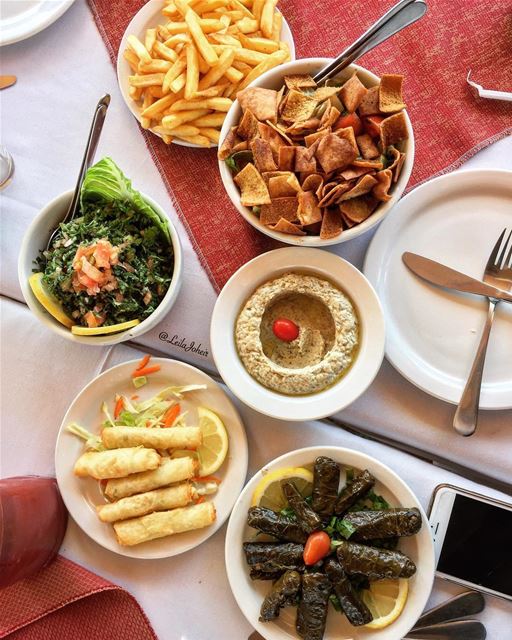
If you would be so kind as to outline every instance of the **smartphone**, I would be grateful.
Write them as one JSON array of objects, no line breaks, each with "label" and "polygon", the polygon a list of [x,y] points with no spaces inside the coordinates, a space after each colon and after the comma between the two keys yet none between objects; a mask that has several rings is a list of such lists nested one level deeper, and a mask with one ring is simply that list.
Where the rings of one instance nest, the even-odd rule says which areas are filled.
[{"label": "smartphone", "polygon": [[429,519],[433,537],[438,577],[499,597],[512,600],[512,504],[503,502],[450,485],[443,484],[436,487],[429,508]]}]

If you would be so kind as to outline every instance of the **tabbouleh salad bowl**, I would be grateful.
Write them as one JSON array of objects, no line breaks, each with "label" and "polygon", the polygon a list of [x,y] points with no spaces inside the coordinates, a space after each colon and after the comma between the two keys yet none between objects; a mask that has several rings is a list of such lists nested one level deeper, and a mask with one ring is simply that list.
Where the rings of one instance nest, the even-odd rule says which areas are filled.
[{"label": "tabbouleh salad bowl", "polygon": [[46,205],[35,218],[26,231],[20,250],[18,265],[18,276],[23,295],[27,304],[36,317],[51,330],[62,337],[72,341],[91,345],[110,345],[134,339],[150,330],[169,312],[176,300],[182,280],[183,264],[181,244],[176,230],[167,213],[151,198],[144,194],[140,194],[143,200],[150,205],[169,230],[174,256],[174,265],[172,277],[169,287],[159,305],[148,317],[132,328],[116,333],[93,336],[87,336],[75,335],[66,327],[49,314],[36,298],[29,284],[29,278],[34,273],[35,261],[45,247],[53,230],[64,217],[73,195],[73,189],[59,195]]}]

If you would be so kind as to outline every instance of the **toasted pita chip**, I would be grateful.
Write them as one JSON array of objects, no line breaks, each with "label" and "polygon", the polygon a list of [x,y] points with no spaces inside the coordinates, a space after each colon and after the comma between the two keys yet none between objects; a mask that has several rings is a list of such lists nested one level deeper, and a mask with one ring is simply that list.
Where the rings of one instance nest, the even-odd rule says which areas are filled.
[{"label": "toasted pita chip", "polygon": [[324,113],[320,121],[320,125],[322,129],[328,128],[333,126],[341,114],[340,110],[333,106],[330,106]]},{"label": "toasted pita chip", "polygon": [[333,189],[338,185],[338,181],[329,181],[331,182],[324,183],[321,190],[320,194],[317,194],[320,200],[324,197]]},{"label": "toasted pita chip", "polygon": [[310,225],[322,221],[322,213],[319,207],[317,197],[313,191],[305,191],[298,194],[298,202],[299,204],[297,214],[299,220],[302,225]]},{"label": "toasted pita chip", "polygon": [[308,120],[312,115],[317,105],[318,101],[313,97],[293,89],[288,92],[286,103],[281,114],[282,119],[288,122],[295,122]]},{"label": "toasted pita chip", "polygon": [[377,160],[355,159],[352,164],[356,167],[360,167],[372,169],[378,171],[383,169],[383,164],[381,160]]},{"label": "toasted pita chip", "polygon": [[400,111],[406,107],[402,95],[402,88],[404,77],[403,75],[395,74],[383,74],[381,78],[379,93],[379,108],[382,113],[395,113]]},{"label": "toasted pita chip", "polygon": [[277,99],[278,93],[273,90],[257,87],[245,89],[237,94],[237,98],[243,110],[249,109],[259,121],[264,121],[269,120],[273,122],[277,121]]},{"label": "toasted pita chip", "polygon": [[363,221],[371,215],[378,205],[378,201],[371,196],[366,195],[361,197],[350,199],[339,204],[339,208],[344,217],[351,221],[352,225],[361,223]]},{"label": "toasted pita chip", "polygon": [[278,176],[289,176],[291,172],[289,171],[283,171],[277,170],[279,171],[263,172],[262,175],[263,179],[268,189],[268,186],[270,178]]},{"label": "toasted pita chip", "polygon": [[295,165],[294,170],[297,172],[317,172],[317,165],[315,157],[311,157],[310,150],[313,147],[308,148],[297,146],[295,153]]},{"label": "toasted pita chip", "polygon": [[291,138],[287,135],[285,127],[279,124],[275,124],[270,121],[267,121],[266,124],[276,131],[277,134],[285,140],[288,144],[292,145],[294,144]]},{"label": "toasted pita chip", "polygon": [[337,94],[341,91],[341,87],[322,86],[317,89],[312,95],[318,102],[322,102]]},{"label": "toasted pita chip", "polygon": [[295,197],[300,190],[300,186],[295,175],[293,174],[289,174],[295,179],[295,183],[291,181],[289,176],[278,176],[270,178],[268,183],[268,187],[271,199],[290,196]]},{"label": "toasted pita chip", "polygon": [[233,146],[236,144],[236,127],[231,127],[231,128],[218,150],[218,158],[221,160],[225,160],[230,154],[231,156]]},{"label": "toasted pita chip", "polygon": [[367,174],[360,178],[354,187],[342,195],[338,200],[338,202],[361,196],[365,194],[370,192],[374,186],[378,184],[378,182],[376,178]]},{"label": "toasted pita chip", "polygon": [[272,230],[292,235],[298,235],[302,236],[307,234],[298,226],[288,221],[284,218],[280,218],[280,219],[276,224],[272,226]]},{"label": "toasted pita chip", "polygon": [[291,222],[298,220],[298,200],[296,196],[292,197],[285,197],[273,198],[270,203],[261,207],[260,218],[261,224],[270,225],[275,224],[282,218],[283,218]]},{"label": "toasted pita chip", "polygon": [[380,134],[382,147],[385,150],[389,146],[408,138],[407,122],[405,113],[402,111],[384,119],[381,124]]},{"label": "toasted pita chip", "polygon": [[260,205],[270,204],[271,200],[267,187],[261,175],[252,163],[248,163],[234,178],[235,183],[238,185],[241,191],[241,204],[250,207]]},{"label": "toasted pita chip", "polygon": [[324,180],[320,174],[311,174],[307,176],[301,185],[302,190],[307,191],[311,191],[315,192],[317,196],[322,193],[318,191],[323,187]]},{"label": "toasted pita chip", "polygon": [[367,116],[380,114],[379,101],[379,89],[380,85],[376,85],[378,86],[371,87],[367,92],[359,105],[358,110],[360,116]]},{"label": "toasted pita chip", "polygon": [[287,143],[278,132],[267,124],[260,122],[258,125],[258,130],[260,135],[263,139],[268,141],[272,149],[273,156],[275,161],[277,162],[279,155],[279,147],[287,145]]},{"label": "toasted pita chip", "polygon": [[331,133],[331,129],[330,127],[308,135],[304,137],[304,141],[307,147],[311,147],[314,143],[315,142],[321,138]]},{"label": "toasted pita chip", "polygon": [[319,207],[329,207],[337,203],[341,198],[344,193],[351,189],[351,184],[347,182],[338,184],[327,193],[322,199],[319,203]]},{"label": "toasted pita chip", "polygon": [[353,162],[358,155],[351,142],[334,134],[330,134],[320,139],[316,152],[316,156],[325,173],[329,173],[337,169],[345,168]]},{"label": "toasted pita chip", "polygon": [[338,209],[329,208],[324,211],[320,233],[320,238],[326,240],[337,237],[343,231],[343,222],[340,213]]},{"label": "toasted pita chip", "polygon": [[351,113],[356,110],[369,90],[363,85],[355,73],[342,87],[339,94],[343,103],[348,111]]},{"label": "toasted pita chip", "polygon": [[358,157],[359,153],[359,148],[357,144],[355,135],[354,130],[352,126],[338,129],[333,133],[340,138],[343,138],[349,141],[353,147]]},{"label": "toasted pita chip", "polygon": [[400,156],[398,161],[394,169],[394,175],[393,182],[395,183],[397,182],[399,177],[405,160],[406,154],[400,152]]},{"label": "toasted pita chip", "polygon": [[241,141],[238,137],[237,140],[236,144],[232,147],[231,152],[231,154],[241,151],[245,151],[249,149],[249,145],[248,141],[242,140]]},{"label": "toasted pita chip", "polygon": [[[356,226],[357,223],[356,223],[351,220],[340,210],[340,214],[343,222],[343,225],[345,229],[349,229],[355,226]],[[351,201],[346,201],[349,202],[353,202]]]},{"label": "toasted pita chip", "polygon": [[322,222],[320,221],[311,225],[303,225],[303,229],[308,235],[312,235],[319,236]]},{"label": "toasted pita chip", "polygon": [[320,126],[320,118],[309,118],[308,120],[301,122],[294,123],[286,128],[286,133],[292,136],[302,136],[309,133],[311,131],[316,131]]},{"label": "toasted pita chip", "polygon": [[295,162],[295,146],[280,146],[278,150],[278,166],[279,170],[287,171],[285,170],[293,171]]},{"label": "toasted pita chip", "polygon": [[372,194],[377,200],[384,201],[389,201],[392,196],[388,192],[391,186],[392,178],[392,173],[388,168],[375,174],[375,179],[378,181],[372,189]]},{"label": "toasted pita chip", "polygon": [[356,137],[357,145],[360,151],[362,156],[366,159],[372,159],[380,157],[380,151],[374,143],[371,137],[367,134],[363,134]]},{"label": "toasted pita chip", "polygon": [[260,173],[278,170],[274,160],[270,144],[265,140],[261,138],[255,138],[250,144],[251,152],[252,150],[255,165]]},{"label": "toasted pita chip", "polygon": [[367,167],[349,167],[348,169],[341,171],[339,175],[345,180],[352,180],[361,177],[361,176],[374,171],[374,169]]},{"label": "toasted pita chip", "polygon": [[316,83],[312,77],[306,74],[294,74],[292,75],[288,75],[284,77],[285,84],[288,89],[313,88],[317,86]]},{"label": "toasted pita chip", "polygon": [[258,136],[258,121],[250,109],[246,109],[244,112],[237,129],[237,135],[241,138],[245,140],[251,140]]}]

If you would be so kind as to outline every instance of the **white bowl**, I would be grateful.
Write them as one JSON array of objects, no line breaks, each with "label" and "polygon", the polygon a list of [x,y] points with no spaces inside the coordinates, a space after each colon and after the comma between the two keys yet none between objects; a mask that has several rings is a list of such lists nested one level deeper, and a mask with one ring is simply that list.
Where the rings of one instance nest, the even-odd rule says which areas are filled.
[{"label": "white bowl", "polygon": [[[377,209],[362,223],[344,231],[336,237],[331,239],[322,239],[318,236],[295,236],[273,230],[262,224],[257,216],[251,210],[240,203],[240,192],[233,179],[233,175],[223,160],[219,160],[219,168],[223,184],[229,197],[234,205],[247,222],[264,234],[285,243],[300,246],[321,247],[345,242],[362,234],[377,224],[399,199],[405,189],[413,169],[415,147],[412,126],[407,113],[405,113],[409,135],[409,139],[404,141],[401,148],[407,154],[398,181],[393,187],[390,200],[379,205]],[[270,70],[254,81],[250,86],[278,89],[284,84],[283,76],[291,74],[308,74],[313,75],[333,61],[329,58],[307,58],[290,62]],[[358,71],[358,77],[368,88],[379,83],[379,77],[360,66],[352,64],[340,74],[339,78],[348,78],[354,71]],[[221,130],[219,148],[232,127],[237,125],[242,113],[237,99],[228,112]]]},{"label": "white bowl", "polygon": [[[364,275],[344,259],[325,251],[309,248],[288,247],[262,254],[241,267],[228,281],[219,295],[213,311],[210,336],[213,356],[217,368],[225,383],[240,400],[255,410],[278,419],[290,421],[304,421],[322,418],[337,413],[359,397],[372,382],[382,363],[385,337],[384,318],[380,303],[374,290]],[[310,395],[292,396],[277,393],[265,387],[255,380],[245,368],[238,354],[235,339],[235,322],[245,302],[261,284],[285,273],[298,271],[309,273],[330,281],[352,300],[360,321],[360,340],[359,351],[349,371],[333,385],[327,389]]]},{"label": "white bowl", "polygon": [[[166,22],[161,12],[163,4],[161,0],[148,0],[133,17],[124,34],[119,47],[117,59],[117,77],[120,90],[127,107],[140,124],[142,107],[129,96],[129,85],[128,77],[133,73],[123,54],[127,46],[128,35],[135,35],[143,42],[147,28],[153,28]],[[291,60],[295,60],[295,48],[292,33],[283,15],[280,39],[289,45]],[[173,143],[178,145],[202,149],[206,147],[174,138]],[[155,136],[162,137],[161,135],[149,129]],[[216,144],[212,143],[210,148],[216,147]]]},{"label": "white bowl", "polygon": [[251,504],[251,498],[257,484],[267,471],[290,466],[301,466],[312,463],[317,456],[328,456],[343,465],[361,470],[366,468],[378,479],[374,489],[393,506],[417,507],[422,515],[423,526],[417,535],[401,539],[399,548],[415,562],[418,570],[409,581],[409,595],[403,611],[397,620],[386,628],[379,630],[351,626],[343,615],[336,612],[330,604],[324,640],[400,640],[413,627],[425,606],[432,588],[435,569],[433,544],[427,517],[416,496],[401,478],[388,467],[376,459],[360,452],[349,449],[325,446],[306,448],[287,453],[270,462],[248,482],[235,504],[227,528],[225,547],[226,568],[231,589],[241,610],[251,625],[267,640],[282,640],[299,639],[295,629],[295,609],[290,607],[282,610],[278,620],[262,624],[258,619],[261,604],[270,587],[270,581],[251,581],[241,544],[255,532],[246,525],[247,512]]},{"label": "white bowl", "polygon": [[181,285],[183,266],[182,250],[178,234],[167,213],[150,197],[141,193],[143,198],[169,227],[174,255],[174,271],[170,285],[163,299],[155,311],[147,318],[138,325],[123,332],[100,336],[81,336],[72,334],[70,330],[59,322],[45,310],[35,297],[29,285],[29,278],[32,274],[35,266],[34,262],[39,255],[40,250],[44,250],[52,232],[64,217],[72,197],[73,189],[59,195],[46,205],[33,220],[25,233],[20,250],[18,265],[18,276],[23,295],[27,304],[36,317],[50,329],[59,335],[72,341],[95,345],[109,345],[133,339],[143,334],[152,328],[169,312],[175,301]]}]

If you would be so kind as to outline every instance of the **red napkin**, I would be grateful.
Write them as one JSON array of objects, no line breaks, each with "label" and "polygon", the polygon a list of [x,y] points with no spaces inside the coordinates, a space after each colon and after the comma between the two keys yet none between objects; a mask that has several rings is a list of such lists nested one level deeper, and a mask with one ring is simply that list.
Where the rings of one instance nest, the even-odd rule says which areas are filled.
[{"label": "red napkin", "polygon": [[124,590],[61,556],[57,556],[53,562],[34,576],[18,582],[0,591],[0,637],[12,640],[120,640],[158,640],[148,620],[135,599]]},{"label": "red napkin", "polygon": [[[477,97],[466,83],[467,71],[473,69],[472,79],[485,87],[512,91],[512,52],[510,41],[512,18],[509,0],[495,0],[485,3],[480,0],[428,0],[428,12],[421,20],[381,45],[357,62],[378,74],[386,72],[406,74],[405,95],[414,129],[416,144],[415,166],[409,188],[433,176],[454,169],[480,149],[512,132],[512,103],[484,100]],[[200,150],[165,144],[156,136],[143,131],[146,142],[201,261],[215,287],[219,290],[237,268],[260,253],[276,245],[245,222],[227,198],[219,176],[215,151]],[[350,0],[324,0],[318,3],[307,0],[282,0],[279,5],[291,28],[295,40],[297,57],[334,56],[363,32],[396,1],[368,0],[361,2]],[[109,0],[88,0],[94,16],[114,64],[122,35],[132,17],[143,4],[143,0],[129,0],[113,3]]]}]

